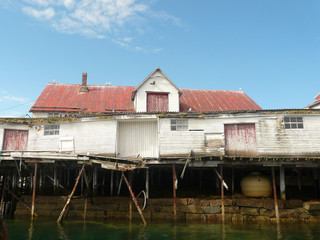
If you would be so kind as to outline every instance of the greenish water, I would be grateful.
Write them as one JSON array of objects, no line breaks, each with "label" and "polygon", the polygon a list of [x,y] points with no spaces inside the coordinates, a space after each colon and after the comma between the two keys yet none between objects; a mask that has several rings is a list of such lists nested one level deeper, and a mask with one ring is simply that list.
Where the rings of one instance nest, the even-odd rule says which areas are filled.
[{"label": "greenish water", "polygon": [[316,225],[308,224],[286,224],[280,226],[280,231],[275,224],[257,224],[227,225],[223,226],[219,224],[179,224],[175,225],[167,223],[152,223],[145,227],[141,224],[130,224],[126,221],[118,222],[75,221],[65,220],[62,224],[58,225],[54,220],[43,220],[38,219],[31,223],[30,220],[12,219],[5,220],[9,230],[9,239],[14,240],[32,239],[33,240],[54,240],[58,239],[67,240],[97,240],[101,239],[106,240],[158,240],[162,239],[185,240],[226,239],[243,240],[243,239],[250,240],[284,239],[285,240],[320,239],[320,224]]}]

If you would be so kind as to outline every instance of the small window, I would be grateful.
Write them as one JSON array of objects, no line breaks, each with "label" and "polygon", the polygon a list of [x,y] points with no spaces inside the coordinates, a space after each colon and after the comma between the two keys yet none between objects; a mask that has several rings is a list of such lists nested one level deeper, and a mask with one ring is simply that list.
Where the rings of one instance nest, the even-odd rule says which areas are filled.
[{"label": "small window", "polygon": [[188,120],[186,119],[171,119],[171,131],[187,131],[188,129]]},{"label": "small window", "polygon": [[285,130],[286,129],[302,129],[304,128],[303,123],[303,118],[301,117],[284,117]]},{"label": "small window", "polygon": [[44,135],[59,135],[59,125],[45,125],[44,128]]},{"label": "small window", "polygon": [[48,115],[49,118],[59,117],[62,116],[58,113],[56,112],[52,112],[48,113]]}]

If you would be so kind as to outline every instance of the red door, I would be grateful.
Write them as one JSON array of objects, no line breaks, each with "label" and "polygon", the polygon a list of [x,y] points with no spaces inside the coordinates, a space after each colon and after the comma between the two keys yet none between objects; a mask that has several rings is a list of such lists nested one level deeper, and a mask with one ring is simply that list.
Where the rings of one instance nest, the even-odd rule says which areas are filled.
[{"label": "red door", "polygon": [[149,112],[168,111],[168,93],[147,93],[147,111]]},{"label": "red door", "polygon": [[255,124],[253,123],[249,123],[247,124],[226,124],[225,127],[225,154],[229,156],[256,156],[257,154],[257,144],[256,137]]},{"label": "red door", "polygon": [[10,129],[6,129],[5,128],[4,133],[3,150],[12,151],[23,151],[27,150],[28,132],[28,130],[20,130]]}]

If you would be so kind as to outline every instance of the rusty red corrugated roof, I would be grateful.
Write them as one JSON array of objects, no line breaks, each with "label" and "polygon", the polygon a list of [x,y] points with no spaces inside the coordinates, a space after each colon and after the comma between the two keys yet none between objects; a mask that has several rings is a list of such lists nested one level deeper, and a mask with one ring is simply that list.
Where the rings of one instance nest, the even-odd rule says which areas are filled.
[{"label": "rusty red corrugated roof", "polygon": [[320,92],[315,98],[316,100],[320,100]]},{"label": "rusty red corrugated roof", "polygon": [[[32,112],[73,112],[96,113],[102,113],[116,111],[130,112],[134,111],[134,103],[131,99],[131,94],[137,88],[132,86],[104,86],[88,85],[89,92],[79,92],[80,84],[65,84],[49,83],[40,95],[30,110]],[[207,90],[180,89],[181,94],[180,101],[180,112],[187,111],[191,108],[192,112],[221,111],[246,110],[261,110],[261,107],[256,103],[242,91],[229,91]]]}]

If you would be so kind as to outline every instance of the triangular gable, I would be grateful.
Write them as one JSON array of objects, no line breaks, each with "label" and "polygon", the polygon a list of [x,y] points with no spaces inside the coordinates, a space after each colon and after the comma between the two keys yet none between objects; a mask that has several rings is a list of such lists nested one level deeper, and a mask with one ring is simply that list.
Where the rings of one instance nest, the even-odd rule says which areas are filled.
[{"label": "triangular gable", "polygon": [[140,87],[146,83],[154,74],[158,71],[163,75],[166,80],[168,80],[171,85],[178,90],[180,96],[182,93],[179,89],[166,75],[158,66],[157,68],[148,75],[136,88],[132,93],[132,95],[131,99],[134,100],[136,93]]}]

